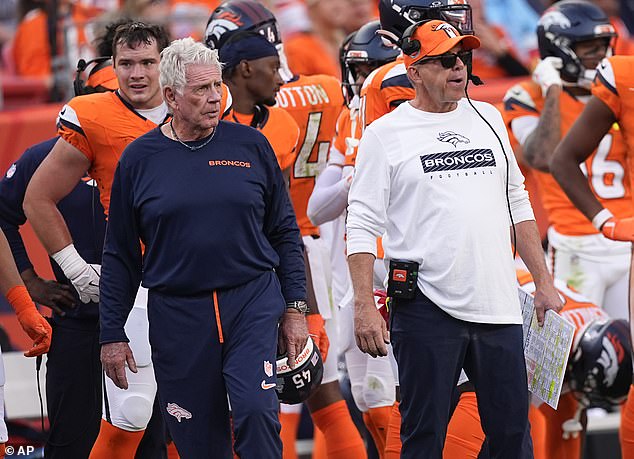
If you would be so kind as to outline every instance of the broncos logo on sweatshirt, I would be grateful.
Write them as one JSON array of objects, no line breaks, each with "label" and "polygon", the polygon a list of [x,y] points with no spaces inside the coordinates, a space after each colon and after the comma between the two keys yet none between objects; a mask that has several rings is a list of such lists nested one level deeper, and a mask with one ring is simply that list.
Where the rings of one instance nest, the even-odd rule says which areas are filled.
[{"label": "broncos logo on sweatshirt", "polygon": [[437,139],[440,141],[450,143],[456,148],[458,143],[463,143],[467,144],[470,143],[470,140],[464,136],[451,131],[446,131],[438,134]]}]

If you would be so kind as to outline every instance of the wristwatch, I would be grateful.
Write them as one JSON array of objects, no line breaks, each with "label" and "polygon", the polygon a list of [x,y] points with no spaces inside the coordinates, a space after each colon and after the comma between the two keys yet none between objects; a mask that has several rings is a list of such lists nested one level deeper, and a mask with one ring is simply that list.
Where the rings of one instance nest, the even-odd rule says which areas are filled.
[{"label": "wristwatch", "polygon": [[291,301],[286,303],[286,308],[289,309],[294,309],[303,314],[307,314],[309,312],[309,308],[307,302],[303,300],[298,300],[294,301]]}]

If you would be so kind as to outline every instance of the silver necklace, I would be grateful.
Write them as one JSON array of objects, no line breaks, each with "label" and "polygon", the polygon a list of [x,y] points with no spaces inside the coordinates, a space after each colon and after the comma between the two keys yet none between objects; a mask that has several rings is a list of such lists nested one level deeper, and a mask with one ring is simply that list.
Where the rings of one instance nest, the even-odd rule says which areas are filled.
[{"label": "silver necklace", "polygon": [[207,140],[202,144],[197,146],[191,146],[181,140],[178,136],[174,128],[172,123],[173,119],[169,122],[172,134],[174,136],[175,140],[179,142],[179,143],[187,148],[191,151],[195,151],[200,149],[206,146],[213,138],[215,134],[216,130],[216,128],[214,128],[214,129]]}]

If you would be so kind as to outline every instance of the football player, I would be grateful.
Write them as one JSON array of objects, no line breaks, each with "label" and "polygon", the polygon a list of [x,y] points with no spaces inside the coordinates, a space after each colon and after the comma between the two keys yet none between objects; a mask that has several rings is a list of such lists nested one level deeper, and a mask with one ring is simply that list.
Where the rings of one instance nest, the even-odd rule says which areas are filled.
[{"label": "football player", "polygon": [[223,116],[224,120],[245,124],[261,131],[267,138],[272,146],[284,175],[288,179],[291,167],[295,160],[299,129],[294,119],[283,109],[275,106],[275,97],[283,82],[279,73],[280,62],[276,47],[257,32],[246,31],[237,33],[224,42],[219,49],[219,58],[223,65],[223,79],[230,89],[233,99],[232,110]]},{"label": "football player", "polygon": [[[118,28],[114,41],[113,65],[120,88],[114,92],[92,94],[72,99],[60,112],[58,125],[59,139],[46,159],[32,177],[25,196],[24,207],[26,214],[42,243],[76,289],[82,302],[99,301],[99,265],[88,264],[76,250],[66,224],[56,206],[57,202],[67,195],[87,171],[96,180],[104,209],[107,214],[110,195],[110,188],[118,160],[124,148],[136,138],[154,128],[168,117],[167,108],[163,102],[158,80],[158,66],[161,50],[168,45],[167,35],[162,28],[136,22]],[[104,412],[99,435],[91,453],[91,458],[128,458],[134,455],[151,415],[156,389],[147,334],[147,293],[140,288],[133,312],[126,325],[137,362],[138,372],[129,374],[130,385],[127,391],[118,390],[107,377],[104,389]]]},{"label": "football player", "polygon": [[[233,0],[221,4],[211,16],[207,27],[206,38],[207,45],[213,48],[219,47],[225,35],[244,30],[255,31],[262,34],[277,47],[280,59],[280,72],[285,82],[276,97],[278,106],[288,111],[299,127],[300,133],[297,154],[290,172],[290,194],[306,250],[309,299],[311,310],[320,314],[308,314],[307,319],[310,333],[317,342],[320,350],[325,348],[324,341],[334,342],[336,330],[328,292],[330,255],[327,247],[321,239],[318,227],[312,224],[307,215],[307,203],[314,186],[316,176],[325,166],[329,149],[335,131],[336,121],[343,104],[339,81],[333,77],[325,75],[293,75],[288,68],[276,20],[272,13],[258,2],[251,0]],[[338,384],[336,345],[332,345],[334,357],[326,358],[322,385],[307,402],[314,422],[325,437],[328,456],[333,458],[366,457],[365,449],[361,438],[352,421]],[[285,457],[295,457],[294,445],[301,407],[291,407],[283,404],[281,418]],[[327,337],[324,331],[324,318],[326,323]]]},{"label": "football player", "polygon": [[[24,331],[33,341],[32,347],[23,354],[28,357],[35,357],[47,353],[51,344],[52,330],[48,322],[38,311],[21,278],[15,265],[11,251],[3,232],[0,230],[0,293],[5,296],[15,311],[18,320]],[[0,349],[0,459],[5,456],[5,444],[9,438],[4,418],[4,386],[5,382],[4,367],[2,360],[2,354]]]},{"label": "football player", "polygon": [[[355,343],[352,322],[353,310],[352,303],[352,290],[345,258],[344,226],[348,192],[353,173],[358,141],[356,137],[359,105],[359,90],[368,74],[375,69],[396,59],[400,52],[397,47],[385,43],[377,33],[380,28],[378,20],[365,25],[348,37],[341,48],[342,83],[348,104],[339,116],[336,135],[332,145],[326,169],[320,174],[308,204],[308,215],[316,225],[332,224],[333,240],[331,250],[333,277],[333,298],[339,309],[341,351],[344,355],[350,379],[352,395],[374,440],[379,456],[383,458],[388,420],[395,397],[395,382],[392,365],[388,357],[372,358],[359,350]],[[375,288],[382,289],[385,272],[383,261],[379,259],[375,264]]]},{"label": "football player", "polygon": [[[578,167],[600,144],[605,135],[609,133],[616,122],[627,144],[628,159],[631,164],[631,153],[634,149],[634,101],[630,88],[634,86],[634,56],[613,56],[603,60],[597,68],[597,73],[592,89],[592,96],[581,114],[557,147],[550,164],[551,172],[571,200],[602,234],[610,239],[622,241],[634,241],[634,218],[615,215],[596,197],[583,173]],[[634,388],[630,388],[630,394],[622,411],[620,431],[621,450],[624,458],[634,458]],[[629,303],[631,312],[634,290],[630,281]]]},{"label": "football player", "polygon": [[[555,4],[541,16],[537,29],[537,34],[541,60],[533,72],[533,80],[514,85],[507,93],[504,100],[504,116],[508,127],[521,146],[525,160],[535,171],[550,226],[548,233],[550,267],[554,277],[570,284],[594,303],[602,306],[612,318],[628,318],[626,303],[631,244],[610,240],[600,233],[567,197],[550,173],[549,162],[558,143],[574,123],[590,95],[590,85],[595,74],[595,67],[610,51],[611,42],[616,36],[608,17],[596,6],[584,0],[565,0]],[[600,203],[619,217],[632,217],[632,210],[629,175],[627,171],[625,145],[620,131],[616,125],[603,138],[597,148],[585,158],[581,167],[587,176],[587,182]]]}]

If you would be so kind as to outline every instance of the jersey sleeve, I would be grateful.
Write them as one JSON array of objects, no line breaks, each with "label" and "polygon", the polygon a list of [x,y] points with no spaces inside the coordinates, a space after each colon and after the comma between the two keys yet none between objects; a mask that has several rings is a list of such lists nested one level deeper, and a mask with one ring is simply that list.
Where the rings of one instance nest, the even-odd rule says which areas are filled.
[{"label": "jersey sleeve", "polygon": [[617,90],[618,66],[613,65],[613,61],[608,57],[601,62],[597,68],[597,73],[592,88],[592,94],[606,104],[614,114],[615,118],[619,119],[621,114],[621,99]]},{"label": "jersey sleeve", "polygon": [[84,154],[91,163],[94,162],[94,154],[91,148],[88,137],[90,132],[90,122],[83,116],[83,112],[93,108],[82,103],[78,98],[73,98],[68,104],[64,105],[59,113],[57,123],[58,134],[63,139]]}]

